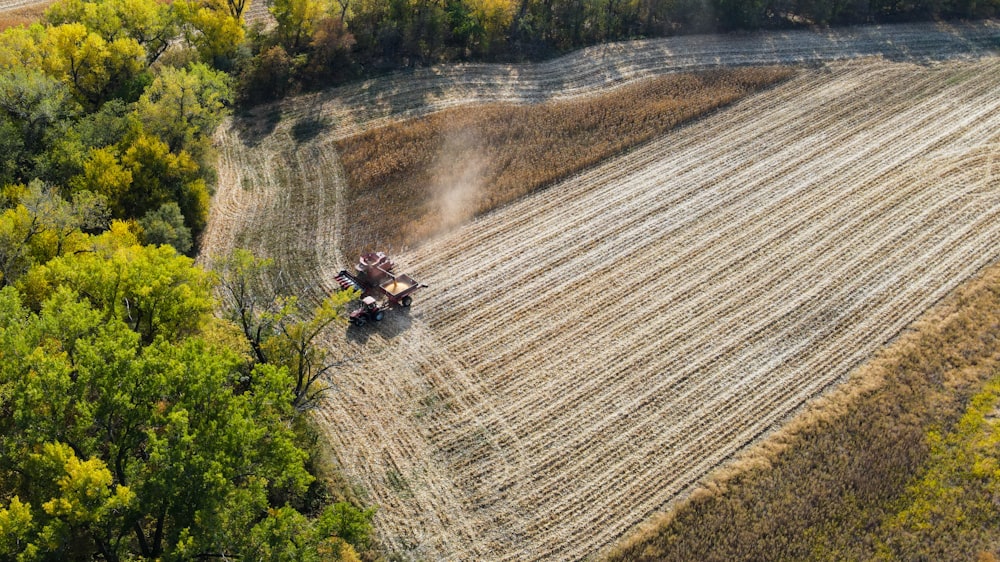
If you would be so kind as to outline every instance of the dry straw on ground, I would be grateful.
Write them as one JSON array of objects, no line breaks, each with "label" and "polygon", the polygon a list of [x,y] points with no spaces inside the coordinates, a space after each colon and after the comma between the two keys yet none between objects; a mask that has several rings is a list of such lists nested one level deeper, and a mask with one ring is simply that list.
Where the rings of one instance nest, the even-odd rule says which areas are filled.
[{"label": "dry straw on ground", "polygon": [[[953,288],[999,256],[1000,198],[998,59],[925,67],[868,61],[804,71],[793,79],[479,218],[400,256],[400,263],[429,285],[409,314],[401,314],[350,342],[364,362],[336,373],[340,392],[321,412],[346,473],[363,481],[381,510],[376,524],[391,547],[415,558],[498,560],[580,559],[592,556],[686,493],[710,471],[783,424],[808,401],[833,387]],[[862,459],[858,482],[866,482],[865,465],[879,456],[874,452]]]},{"label": "dry straw on ground", "polygon": [[347,199],[352,221],[346,224],[346,255],[350,256],[369,248],[403,248],[552,183],[709,112],[793,76],[794,71],[784,66],[734,69],[672,75],[638,83],[592,97],[529,105],[497,104],[443,111],[429,116],[378,128],[336,143],[348,180]]},{"label": "dry straw on ground", "polygon": [[[798,410],[804,402],[834,385],[953,287],[996,258],[1000,228],[997,69],[996,59],[923,65],[867,61],[839,63],[801,72],[796,78],[484,216],[397,257],[404,269],[430,285],[407,314],[392,314],[382,325],[329,344],[352,347],[360,361],[331,374],[331,400],[316,411],[343,472],[381,506],[374,524],[386,545],[406,558],[498,560],[582,559],[601,551]],[[220,133],[220,179],[205,247],[218,252],[243,244],[279,261],[306,300],[325,295],[343,261],[339,234],[355,212],[343,204],[344,179],[333,143],[365,129],[440,110],[502,100],[521,102],[573,97],[648,75],[742,61],[819,60],[857,56],[876,42],[905,57],[952,57],[966,52],[967,31],[911,26],[862,31],[689,38],[603,47],[542,65],[445,67],[386,78],[267,109],[274,118],[255,136],[230,126]],[[943,32],[963,41],[959,49],[925,41]],[[325,124],[314,137],[294,134],[303,122]],[[476,163],[455,175],[475,175]]]},{"label": "dry straw on ground", "polygon": [[[1000,266],[993,266],[928,313],[909,331],[871,361],[855,371],[848,383],[813,404],[805,414],[710,480],[678,507],[617,548],[608,560],[612,562],[712,560],[859,560],[875,558],[875,545],[900,530],[886,530],[882,523],[897,510],[897,502],[929,458],[928,431],[948,432],[964,412],[971,395],[1000,372]],[[966,530],[959,541],[946,533],[926,533],[924,549],[938,554],[927,559],[972,560],[989,548],[996,529],[982,528],[979,534]]]},{"label": "dry straw on ground", "polygon": [[20,26],[28,26],[41,20],[45,11],[52,2],[48,0],[38,3],[33,3],[15,2],[9,5],[4,6],[0,6],[0,31],[13,27]]}]

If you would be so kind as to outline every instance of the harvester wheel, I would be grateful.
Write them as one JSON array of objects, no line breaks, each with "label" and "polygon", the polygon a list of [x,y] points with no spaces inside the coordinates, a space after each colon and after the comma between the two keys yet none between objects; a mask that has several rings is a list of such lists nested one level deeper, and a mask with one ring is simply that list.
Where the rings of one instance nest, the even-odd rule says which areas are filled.
[{"label": "harvester wheel", "polygon": [[366,324],[366,320],[362,317],[359,317],[352,319],[353,324],[358,327],[362,327]]},{"label": "harvester wheel", "polygon": [[374,316],[374,320],[377,321],[381,321],[384,317],[384,311],[379,310],[381,311],[376,312]]},{"label": "harvester wheel", "polygon": [[407,307],[411,306],[412,302],[412,297],[408,295],[402,298],[400,302],[403,307]]}]

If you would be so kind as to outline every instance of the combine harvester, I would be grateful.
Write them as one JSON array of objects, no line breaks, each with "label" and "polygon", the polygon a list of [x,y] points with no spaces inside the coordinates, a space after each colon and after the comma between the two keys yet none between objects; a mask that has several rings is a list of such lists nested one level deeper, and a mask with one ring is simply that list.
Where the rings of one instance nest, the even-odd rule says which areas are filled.
[{"label": "combine harvester", "polygon": [[361,256],[355,268],[358,273],[352,274],[344,269],[334,278],[343,289],[356,289],[362,292],[361,306],[350,314],[350,322],[356,326],[362,326],[371,321],[381,321],[384,317],[385,312],[397,306],[408,307],[412,304],[412,295],[428,285],[420,283],[407,274],[393,274],[394,263],[382,252],[371,252]]}]

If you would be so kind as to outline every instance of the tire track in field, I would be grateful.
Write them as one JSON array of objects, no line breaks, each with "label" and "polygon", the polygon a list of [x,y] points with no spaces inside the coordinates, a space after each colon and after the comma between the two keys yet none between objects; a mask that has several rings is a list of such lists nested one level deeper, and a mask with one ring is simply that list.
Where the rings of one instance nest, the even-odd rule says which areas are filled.
[{"label": "tire track in field", "polygon": [[292,135],[279,133],[263,137],[261,142],[247,144],[245,131],[240,131],[231,119],[215,133],[215,143],[219,148],[217,170],[219,187],[213,197],[209,223],[202,240],[201,262],[225,255],[236,248],[248,249],[260,257],[272,257],[292,290],[308,305],[314,305],[339,286],[331,279],[339,270],[344,257],[340,253],[344,214],[342,194],[345,180],[338,156],[331,143],[321,139],[299,142]]},{"label": "tire track in field", "polygon": [[991,20],[967,23],[925,23],[884,26],[860,26],[822,30],[802,30],[721,35],[695,35],[595,45],[552,60],[531,64],[452,64],[412,70],[324,91],[254,110],[251,119],[265,121],[280,116],[279,130],[303,121],[322,125],[329,137],[342,138],[394,121],[472,103],[507,102],[529,103],[566,98],[601,91],[653,76],[731,66],[781,64],[814,64],[863,57],[879,57],[889,60],[926,62],[980,57],[997,51],[1000,38],[1000,22]]},{"label": "tire track in field", "polygon": [[[400,333],[374,331],[356,345],[375,353],[343,376],[390,390],[406,379],[413,390],[388,407],[353,395],[350,411],[392,416],[393,442],[366,440],[387,458],[404,460],[421,443],[422,474],[411,461],[412,485],[430,498],[444,489],[434,473],[448,481],[442,512],[470,523],[453,533],[436,524],[430,499],[412,500],[421,508],[380,513],[379,528],[389,545],[416,558],[518,560],[581,559],[598,552],[688,490],[711,470],[794,414],[805,402],[839,380],[958,283],[1000,256],[1000,184],[995,173],[1000,127],[1000,61],[991,59],[933,67],[892,64],[843,64],[809,74],[474,222],[401,259],[430,284]],[[352,441],[343,414],[327,418],[343,443]],[[350,472],[389,500],[382,477]]]},{"label": "tire track in field", "polygon": [[[916,66],[873,62],[841,63],[818,70],[473,223],[400,259],[401,265],[432,285],[409,315],[394,315],[378,329],[328,343],[361,360],[331,377],[332,399],[318,411],[344,472],[382,508],[375,520],[379,535],[391,549],[413,559],[575,559],[590,556],[681,495],[707,473],[832,384],[995,252],[996,108],[995,58],[974,63]],[[315,302],[334,286],[331,277],[344,264],[339,237],[347,211],[338,201],[344,178],[331,143],[364,128],[446,107],[490,101],[534,101],[583,95],[647,76],[724,64],[832,60],[864,54],[924,61],[981,56],[999,35],[994,21],[961,27],[933,25],[841,30],[828,34],[763,34],[746,37],[690,38],[601,46],[539,65],[443,67],[369,82],[259,110],[256,119],[231,121],[219,130],[220,180],[205,241],[206,254],[243,246],[276,259],[306,302]]]}]

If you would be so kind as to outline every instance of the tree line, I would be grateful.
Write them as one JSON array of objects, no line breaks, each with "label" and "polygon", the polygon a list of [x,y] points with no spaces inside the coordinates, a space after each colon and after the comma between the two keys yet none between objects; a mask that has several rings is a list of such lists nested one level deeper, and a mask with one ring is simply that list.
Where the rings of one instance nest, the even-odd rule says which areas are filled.
[{"label": "tree line", "polygon": [[690,33],[893,22],[936,19],[996,17],[1000,12],[1000,0],[980,0],[270,0],[269,8],[277,24],[273,29],[251,28],[247,45],[249,56],[240,66],[240,95],[247,102],[267,101],[300,89],[315,88],[351,78],[403,67],[464,60],[510,61],[549,56],[599,42]]},{"label": "tree line", "polygon": [[58,187],[67,198],[92,198],[104,211],[107,219],[134,220],[149,243],[170,243],[182,252],[189,252],[206,224],[212,177],[210,136],[232,101],[232,79],[215,64],[231,54],[244,37],[242,27],[226,13],[181,0],[170,5],[142,0],[110,0],[98,2],[68,0],[54,4],[46,13],[44,24],[6,29],[0,38],[0,184],[9,207],[32,180]]},{"label": "tree line", "polygon": [[49,7],[43,22],[0,32],[0,560],[186,560],[203,558],[270,560],[370,560],[372,508],[363,509],[345,486],[334,486],[322,463],[317,434],[305,414],[326,391],[322,376],[344,359],[313,343],[344,324],[341,312],[352,293],[335,293],[311,311],[285,290],[272,263],[241,251],[196,265],[191,257],[206,223],[214,172],[210,135],[234,105],[234,80],[231,74],[245,39],[245,30],[226,5],[183,0],[166,3],[143,0],[63,0]]},{"label": "tree line", "polygon": [[[265,277],[270,263],[241,252],[227,259],[219,274],[206,271],[168,245],[143,245],[128,223],[114,220],[104,232],[90,235],[72,226],[72,219],[56,221],[47,211],[59,209],[72,215],[73,204],[35,183],[14,212],[37,224],[26,252],[52,256],[29,267],[0,291],[0,501],[0,559],[17,561],[233,558],[260,560],[355,560],[368,548],[372,513],[333,496],[316,474],[317,450],[309,445],[310,430],[302,414],[323,392],[317,377],[332,360],[311,341],[339,319],[335,309],[352,295],[336,293],[305,321],[294,297],[275,296],[267,306],[251,307],[247,296],[217,301],[216,288],[245,286]],[[253,340],[243,337],[252,324]]]}]

